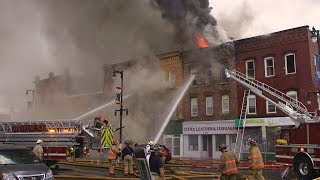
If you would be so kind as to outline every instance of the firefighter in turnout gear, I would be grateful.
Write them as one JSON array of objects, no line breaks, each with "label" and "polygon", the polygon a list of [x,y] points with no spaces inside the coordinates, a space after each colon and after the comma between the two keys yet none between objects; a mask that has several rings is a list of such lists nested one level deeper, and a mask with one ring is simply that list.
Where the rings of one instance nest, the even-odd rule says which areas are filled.
[{"label": "firefighter in turnout gear", "polygon": [[125,141],[125,143],[126,146],[122,149],[122,158],[124,162],[123,161],[124,165],[124,172],[126,176],[130,174],[131,175],[133,175],[133,148],[129,145],[132,143],[129,140]]},{"label": "firefighter in turnout gear", "polygon": [[265,179],[262,174],[263,174],[262,169],[263,171],[264,165],[262,155],[258,147],[257,148],[257,144],[256,140],[252,139],[250,141],[250,153],[248,158],[249,160],[249,170],[247,179],[250,180],[263,180]]},{"label": "firefighter in turnout gear", "polygon": [[102,124],[101,121],[101,117],[102,116],[98,115],[94,118],[94,127],[100,129],[102,125],[100,124]]},{"label": "firefighter in turnout gear", "polygon": [[104,151],[106,148],[110,148],[112,146],[113,136],[113,131],[111,127],[109,125],[108,118],[105,118],[102,124],[103,126],[102,130],[101,131],[101,147]]},{"label": "firefighter in turnout gear", "polygon": [[219,149],[222,153],[222,155],[220,157],[220,163],[219,168],[221,172],[220,180],[236,180],[237,173],[238,171],[237,167],[238,161],[235,154],[231,151],[228,150],[226,145],[225,144],[221,144],[219,147]]},{"label": "firefighter in turnout gear", "polygon": [[43,160],[43,149],[41,145],[42,144],[42,140],[41,139],[37,140],[36,144],[37,142],[37,144],[33,149],[33,151],[37,156],[39,158],[42,160]]},{"label": "firefighter in turnout gear", "polygon": [[112,146],[111,147],[108,151],[109,168],[109,176],[114,176],[116,174],[115,171],[117,160],[117,155],[118,157],[121,153],[118,148],[117,146],[118,144],[117,140],[114,139],[112,142]]}]

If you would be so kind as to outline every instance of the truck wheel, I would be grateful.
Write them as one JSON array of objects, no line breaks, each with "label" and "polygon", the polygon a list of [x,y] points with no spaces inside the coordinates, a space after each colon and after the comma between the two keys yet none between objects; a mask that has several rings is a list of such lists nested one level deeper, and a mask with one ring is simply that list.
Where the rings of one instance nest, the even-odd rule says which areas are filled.
[{"label": "truck wheel", "polygon": [[295,170],[299,178],[304,179],[312,179],[314,175],[314,170],[312,164],[312,163],[309,159],[305,157],[302,157],[297,159],[295,165],[294,164]]}]

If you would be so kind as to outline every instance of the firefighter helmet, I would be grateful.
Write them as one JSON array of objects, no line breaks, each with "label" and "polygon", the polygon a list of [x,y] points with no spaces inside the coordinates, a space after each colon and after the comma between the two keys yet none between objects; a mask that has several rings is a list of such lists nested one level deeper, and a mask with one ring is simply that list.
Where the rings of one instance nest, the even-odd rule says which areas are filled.
[{"label": "firefighter helmet", "polygon": [[95,120],[101,119],[101,116],[100,115],[96,115],[95,118]]},{"label": "firefighter helmet", "polygon": [[109,121],[111,119],[109,117],[105,117],[104,120],[105,121]]},{"label": "firefighter helmet", "polygon": [[117,145],[118,143],[119,142],[115,139],[113,139],[112,143],[113,145]]},{"label": "firefighter helmet", "polygon": [[257,143],[255,139],[250,139],[249,143],[250,141],[250,145],[257,145]]},{"label": "firefighter helmet", "polygon": [[227,149],[228,146],[224,144],[220,144],[222,145],[219,145],[219,149],[220,151],[224,149]]},{"label": "firefighter helmet", "polygon": [[155,145],[156,144],[152,141],[150,141],[147,143],[151,146]]},{"label": "firefighter helmet", "polygon": [[126,140],[125,143],[125,145],[129,146],[131,143],[129,140]]},{"label": "firefighter helmet", "polygon": [[43,141],[40,139],[38,139],[36,143],[39,144],[41,144]]}]

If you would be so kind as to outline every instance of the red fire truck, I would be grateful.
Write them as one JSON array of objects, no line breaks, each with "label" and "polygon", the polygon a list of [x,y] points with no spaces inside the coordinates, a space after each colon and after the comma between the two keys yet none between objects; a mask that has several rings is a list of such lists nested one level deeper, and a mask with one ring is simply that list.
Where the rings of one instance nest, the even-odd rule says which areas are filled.
[{"label": "red fire truck", "polygon": [[237,139],[236,137],[235,153],[240,152],[238,157],[240,157],[245,128],[245,122],[247,113],[248,95],[252,93],[275,105],[279,109],[289,116],[295,124],[293,127],[289,127],[282,129],[281,138],[283,138],[285,143],[276,145],[275,149],[276,155],[276,162],[278,163],[285,164],[293,168],[300,179],[311,179],[314,177],[319,176],[318,172],[320,168],[320,128],[319,117],[314,113],[310,113],[306,107],[300,102],[274,88],[245,75],[235,70],[226,70],[226,76],[234,80],[247,89],[244,93],[242,107],[240,115],[240,119],[243,125],[243,128],[238,127]]},{"label": "red fire truck", "polygon": [[0,122],[0,143],[6,143],[22,145],[32,148],[36,145],[36,141],[40,138],[43,142],[42,146],[44,150],[44,159],[49,167],[50,166],[56,164],[60,160],[65,160],[69,156],[82,156],[83,150],[86,144],[90,144],[91,149],[93,147],[91,142],[99,140],[93,136],[93,134],[88,127],[89,126],[84,126],[81,121],[71,120],[54,120],[50,121],[32,121]]}]

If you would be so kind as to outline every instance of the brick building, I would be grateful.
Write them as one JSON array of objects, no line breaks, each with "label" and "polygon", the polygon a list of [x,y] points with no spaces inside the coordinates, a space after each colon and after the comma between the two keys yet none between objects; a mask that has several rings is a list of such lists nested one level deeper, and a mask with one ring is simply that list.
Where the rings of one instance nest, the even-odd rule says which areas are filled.
[{"label": "brick building", "polygon": [[[248,38],[235,41],[236,59],[236,69],[242,73],[259,81],[271,86],[280,91],[300,101],[307,107],[310,112],[319,112],[319,95],[312,94],[310,105],[307,102],[307,92],[316,91],[318,82],[315,75],[316,68],[314,55],[318,52],[316,44],[311,41],[311,33],[308,26],[302,26],[265,35]],[[264,151],[274,151],[274,146],[277,135],[275,128],[279,126],[293,125],[289,117],[279,110],[272,104],[253,94],[249,96],[249,112],[247,118],[249,118],[246,123],[248,128],[246,129],[245,140],[251,137],[255,138],[260,142],[267,142],[266,146],[262,147]],[[238,84],[237,90],[238,98],[238,112],[241,112],[242,100],[245,89]]]},{"label": "brick building", "polygon": [[235,68],[233,44],[226,43],[217,47],[200,49],[182,52],[184,76],[186,81],[191,75],[195,75],[195,78],[191,84],[191,85],[183,100],[183,113],[184,117],[183,128],[183,156],[188,157],[201,158],[212,157],[216,158],[220,156],[220,154],[218,147],[222,143],[230,145],[235,141],[235,133],[234,120],[237,116],[237,110],[236,83],[228,80],[225,75],[224,70],[226,68]]}]

